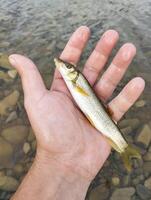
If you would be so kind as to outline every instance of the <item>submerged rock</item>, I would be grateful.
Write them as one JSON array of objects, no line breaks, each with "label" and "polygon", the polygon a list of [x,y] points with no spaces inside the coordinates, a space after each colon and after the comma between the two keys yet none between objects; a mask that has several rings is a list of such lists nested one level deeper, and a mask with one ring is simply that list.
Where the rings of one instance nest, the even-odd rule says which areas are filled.
[{"label": "submerged rock", "polygon": [[143,156],[144,161],[151,161],[151,152],[149,150],[144,156],[144,158]]},{"label": "submerged rock", "polygon": [[89,199],[90,200],[106,200],[108,198],[109,194],[109,190],[107,189],[108,188],[103,185],[99,185],[99,186],[93,189],[90,194]]},{"label": "submerged rock", "polygon": [[29,143],[25,142],[23,146],[23,151],[26,155],[30,150],[31,148]]},{"label": "submerged rock", "polygon": [[11,145],[12,144],[10,144],[2,138],[0,136],[0,164],[1,168],[2,166],[4,167],[8,165],[11,161],[11,160],[13,153],[13,149]]},{"label": "submerged rock", "polygon": [[143,169],[145,173],[149,173],[150,175],[151,171],[151,161],[147,162],[145,162],[143,166]]},{"label": "submerged rock", "polygon": [[7,69],[12,69],[12,67],[9,61],[8,56],[8,55],[1,53],[0,54],[0,66],[1,66]]},{"label": "submerged rock", "polygon": [[14,169],[14,172],[17,177],[22,175],[24,171],[24,169],[22,165],[20,164],[16,164],[13,169]]},{"label": "submerged rock", "polygon": [[0,176],[0,188],[1,190],[10,191],[15,191],[17,188],[19,184],[18,180],[17,180],[14,178],[10,176]]},{"label": "submerged rock", "polygon": [[120,188],[115,190],[112,195],[110,199],[111,200],[131,200],[132,195],[135,193],[135,189],[132,187],[128,187],[126,188]]},{"label": "submerged rock", "polygon": [[119,177],[115,176],[113,177],[112,178],[112,185],[117,186],[120,184],[120,180]]},{"label": "submerged rock", "polygon": [[12,121],[17,119],[17,115],[16,111],[14,111],[10,113],[5,122],[8,123]]},{"label": "submerged rock", "polygon": [[14,91],[6,97],[0,101],[0,114],[1,116],[6,115],[8,115],[8,109],[11,107],[15,106],[17,103],[20,95],[18,91],[16,90]]},{"label": "submerged rock", "polygon": [[149,143],[150,145],[151,137],[151,130],[148,124],[145,124],[140,132],[136,138],[136,142],[142,143],[145,147],[148,147]]},{"label": "submerged rock", "polygon": [[10,70],[7,72],[10,78],[15,79],[17,75],[17,71],[14,69],[12,70]]},{"label": "submerged rock", "polygon": [[31,145],[32,149],[32,151],[35,151],[36,150],[36,146],[37,146],[36,140],[34,140]]},{"label": "submerged rock", "polygon": [[122,128],[131,127],[132,130],[136,129],[139,125],[140,123],[139,119],[135,118],[131,118],[133,119],[125,119],[120,122],[119,123],[119,127]]},{"label": "submerged rock", "polygon": [[151,176],[147,179],[146,179],[144,184],[146,188],[149,188],[147,189],[151,190]]},{"label": "submerged rock", "polygon": [[35,136],[32,128],[30,128],[28,138],[27,137],[28,142],[33,142],[31,141],[35,140]]},{"label": "submerged rock", "polygon": [[28,135],[28,127],[21,125],[16,125],[18,126],[14,126],[7,128],[3,129],[1,134],[5,139],[6,140],[11,143],[14,144],[18,144],[23,143]]},{"label": "submerged rock", "polygon": [[145,100],[140,100],[136,102],[135,105],[137,107],[141,107],[145,106],[146,102]]},{"label": "submerged rock", "polygon": [[141,184],[138,184],[136,187],[136,191],[138,195],[142,200],[146,200],[151,198],[151,191],[149,191],[146,187]]}]

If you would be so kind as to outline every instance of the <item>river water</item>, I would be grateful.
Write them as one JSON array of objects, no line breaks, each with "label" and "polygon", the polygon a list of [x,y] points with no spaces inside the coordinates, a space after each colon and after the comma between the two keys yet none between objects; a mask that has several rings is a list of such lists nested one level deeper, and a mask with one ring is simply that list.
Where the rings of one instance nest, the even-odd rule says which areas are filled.
[{"label": "river water", "polygon": [[[116,48],[113,52],[114,56],[117,49],[125,42],[131,42],[135,44],[137,48],[137,55],[134,60],[125,77],[117,88],[116,93],[120,91],[123,86],[134,76],[142,76],[146,82],[146,88],[138,103],[127,113],[125,118],[130,121],[123,120],[126,125],[122,125],[127,128],[127,132],[133,132],[133,137],[129,136],[130,140],[136,142],[135,138],[141,133],[145,126],[149,127],[145,133],[150,131],[151,119],[150,115],[151,111],[151,106],[150,102],[151,98],[150,92],[151,74],[150,76],[151,68],[151,0],[121,0],[123,1],[115,0],[103,0],[99,1],[95,0],[63,0],[0,0],[0,55],[8,55],[12,53],[18,53],[26,55],[34,60],[38,67],[44,79],[47,86],[49,87],[53,75],[54,69],[53,58],[61,52],[73,31],[78,27],[82,25],[86,25],[90,27],[92,35],[80,62],[82,65],[103,32],[108,29],[114,29],[118,31],[120,35],[120,40]],[[35,149],[35,140],[33,135],[25,112],[23,106],[23,95],[19,77],[7,82],[1,77],[0,84],[0,95],[1,99],[16,90],[20,93],[20,97],[15,106],[9,112],[6,116],[2,116],[0,124],[1,134],[0,138],[2,144],[8,153],[0,152],[0,199],[9,199],[28,170],[33,160]],[[149,195],[151,191],[146,186],[145,181],[150,178],[151,172],[148,168],[151,167],[151,156],[146,161],[146,157],[141,163],[135,163],[135,169],[132,175],[123,174],[122,169],[114,166],[115,162],[120,162],[117,155],[113,154],[104,168],[104,175],[100,172],[90,187],[87,198],[91,200],[115,199],[114,192],[119,188],[127,187],[129,191],[135,190],[130,198],[128,195],[125,199],[149,199],[149,196],[144,197],[145,193]],[[23,137],[18,139],[12,139],[14,133],[12,129],[22,132]],[[149,151],[149,144],[146,146],[139,145],[144,155]],[[9,137],[9,143],[2,140],[6,140],[6,135],[5,130],[7,130]],[[116,186],[113,177],[119,178],[119,182]],[[2,163],[1,155],[8,158]],[[5,67],[2,60],[0,56],[0,66]],[[4,183],[4,176],[7,177],[9,183]],[[127,183],[123,182],[130,178]],[[111,165],[114,168],[107,167]],[[0,151],[3,151],[1,147]]]}]

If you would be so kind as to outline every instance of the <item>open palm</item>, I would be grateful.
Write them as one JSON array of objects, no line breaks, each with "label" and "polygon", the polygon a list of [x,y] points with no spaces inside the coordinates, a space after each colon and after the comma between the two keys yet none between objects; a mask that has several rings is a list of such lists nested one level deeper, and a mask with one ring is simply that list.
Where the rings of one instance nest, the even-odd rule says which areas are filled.
[{"label": "open palm", "polygon": [[[25,107],[30,121],[36,136],[37,142],[37,154],[47,155],[47,159],[53,159],[76,173],[86,178],[93,179],[107,158],[110,152],[110,147],[102,135],[94,128],[91,125],[81,112],[75,105],[73,100],[61,76],[57,70],[55,72],[54,79],[50,90],[47,90],[39,73],[37,68],[30,59],[15,54],[10,56],[10,61],[12,64],[18,71],[21,76],[25,97]],[[135,46],[129,43],[122,46],[106,71],[102,75],[100,81],[98,78],[108,58],[118,39],[118,33],[113,30],[107,30],[101,38],[84,66],[83,73],[93,87],[100,99],[106,102],[111,96],[114,90],[121,79],[132,60],[136,52]],[[109,104],[109,108],[112,110],[114,120],[118,121],[129,108],[137,99],[144,89],[144,80],[138,77],[131,80],[125,87],[118,96],[113,99]],[[74,32],[61,55],[61,59],[76,64],[79,60],[82,52],[88,40],[90,33],[89,28],[82,26]]]}]

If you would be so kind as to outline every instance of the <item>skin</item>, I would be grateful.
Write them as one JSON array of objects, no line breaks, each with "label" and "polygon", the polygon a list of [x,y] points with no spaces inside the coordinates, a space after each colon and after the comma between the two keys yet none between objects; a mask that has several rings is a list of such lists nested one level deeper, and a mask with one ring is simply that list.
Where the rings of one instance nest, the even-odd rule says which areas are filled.
[{"label": "skin", "polygon": [[[61,199],[65,200],[72,199],[84,199],[89,185],[105,162],[109,155],[111,150],[110,146],[99,132],[92,126],[75,105],[71,96],[60,74],[56,68],[55,72],[53,82],[49,91],[45,86],[37,68],[31,60],[21,55],[14,54],[9,57],[10,62],[17,70],[21,77],[25,97],[24,101],[26,110],[31,124],[36,136],[37,142],[37,151],[35,159],[31,168],[19,187],[12,200],[27,199],[33,200],[42,199]],[[99,97],[105,102],[110,98],[117,85],[122,78],[124,74],[136,53],[136,49],[134,45],[130,43],[124,44],[119,50],[109,66],[98,81],[96,81],[102,70],[119,38],[118,33],[114,30],[108,30],[102,36],[86,62],[83,73],[93,87]],[[110,101],[108,105],[113,113],[113,119],[117,121],[122,117],[138,98],[144,89],[145,84],[143,78],[137,77],[132,79],[114,99]],[[89,28],[85,26],[80,26],[73,34],[59,57],[65,61],[77,64],[90,36],[90,32]]]}]

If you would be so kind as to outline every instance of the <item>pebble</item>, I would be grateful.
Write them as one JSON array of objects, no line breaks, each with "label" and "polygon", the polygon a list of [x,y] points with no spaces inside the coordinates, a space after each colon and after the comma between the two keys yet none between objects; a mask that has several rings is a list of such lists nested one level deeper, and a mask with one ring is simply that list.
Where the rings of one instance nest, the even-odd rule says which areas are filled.
[{"label": "pebble", "polygon": [[112,182],[113,186],[118,186],[120,184],[120,180],[119,177],[115,176],[113,177],[112,178]]},{"label": "pebble", "polygon": [[123,134],[127,135],[132,132],[132,129],[129,125],[128,127],[122,128],[121,131]]},{"label": "pebble", "polygon": [[132,187],[129,187],[125,188],[119,188],[114,191],[110,199],[111,200],[131,200],[131,196],[135,193],[135,189]]},{"label": "pebble", "polygon": [[10,78],[15,79],[17,75],[17,71],[13,69],[14,70],[10,70],[7,72]]},{"label": "pebble", "polygon": [[136,191],[138,195],[142,200],[146,200],[151,198],[151,191],[149,191],[146,187],[141,184],[138,184],[136,187]]},{"label": "pebble", "polygon": [[121,128],[125,128],[130,126],[132,129],[133,130],[134,130],[138,127],[140,123],[139,119],[135,118],[131,118],[133,119],[125,119],[119,122],[119,127]]},{"label": "pebble", "polygon": [[122,185],[124,186],[128,186],[130,182],[131,178],[130,175],[125,175],[124,177],[123,175]]},{"label": "pebble", "polygon": [[17,119],[18,116],[17,115],[16,111],[14,111],[10,113],[5,122],[6,123],[8,123]]},{"label": "pebble", "polygon": [[13,144],[19,144],[23,142],[24,142],[24,141],[28,135],[28,127],[21,125],[16,125],[18,126],[14,126],[6,128],[2,130],[1,135],[9,142]]},{"label": "pebble", "polygon": [[22,165],[20,164],[16,164],[13,169],[15,174],[17,177],[21,175],[22,175],[22,174],[24,171],[24,169]]},{"label": "pebble", "polygon": [[23,146],[23,152],[26,154],[30,151],[31,147],[30,149],[30,144],[26,142],[25,142]]},{"label": "pebble", "polygon": [[151,139],[151,130],[148,124],[145,124],[140,132],[136,138],[136,142],[143,144],[146,148],[149,146]]},{"label": "pebble", "polygon": [[0,136],[0,164],[1,166],[5,166],[6,163],[6,166],[8,162],[9,163],[13,154],[13,149],[11,145],[12,144],[10,144],[2,138]]},{"label": "pebble", "polygon": [[17,180],[14,178],[10,176],[0,176],[0,188],[1,190],[10,191],[16,191],[17,188],[19,184],[18,180]]},{"label": "pebble", "polygon": [[151,190],[151,176],[147,179],[146,179],[144,184],[146,188],[149,188],[147,189]]},{"label": "pebble", "polygon": [[144,161],[151,161],[151,152],[149,150],[143,157]]},{"label": "pebble", "polygon": [[36,140],[34,140],[31,145],[32,149],[32,151],[35,151],[36,149],[37,143],[36,145]]},{"label": "pebble", "polygon": [[29,133],[27,140],[29,142],[33,142],[31,141],[35,140],[35,136],[32,128],[30,128]]},{"label": "pebble", "polygon": [[98,186],[91,191],[89,198],[89,200],[104,200],[108,199],[109,194],[109,190],[104,185],[100,185]]},{"label": "pebble", "polygon": [[0,101],[0,115],[4,116],[2,115],[8,115],[8,109],[11,107],[15,106],[17,103],[20,95],[18,91],[16,90],[14,91],[10,94]]},{"label": "pebble", "polygon": [[135,107],[144,107],[146,103],[146,101],[144,100],[140,100],[135,103]]},{"label": "pebble", "polygon": [[6,41],[2,41],[0,44],[0,48],[5,48],[10,46],[10,43]]},{"label": "pebble", "polygon": [[8,55],[1,53],[0,54],[0,66],[2,66],[7,69],[12,69],[11,63],[10,65],[8,58]]}]

